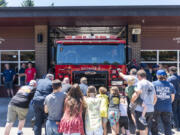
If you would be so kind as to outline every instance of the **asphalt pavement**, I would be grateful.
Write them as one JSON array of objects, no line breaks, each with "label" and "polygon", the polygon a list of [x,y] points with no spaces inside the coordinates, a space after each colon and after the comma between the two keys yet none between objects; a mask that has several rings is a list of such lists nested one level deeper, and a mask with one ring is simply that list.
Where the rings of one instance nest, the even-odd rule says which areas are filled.
[{"label": "asphalt pavement", "polygon": [[[3,135],[4,133],[4,128],[6,123],[7,113],[8,104],[10,100],[10,98],[0,98],[0,135]],[[34,135],[32,128],[31,121],[31,120],[33,116],[33,111],[32,106],[30,106],[29,111],[27,117],[25,126],[23,130],[24,135]],[[10,135],[16,135],[17,133],[17,129],[18,121],[16,121],[11,131]],[[173,135],[180,135],[180,132],[178,132],[173,129]],[[163,131],[161,127],[163,126],[160,126],[161,133],[160,131],[159,135],[163,135]],[[42,135],[46,135],[44,133],[44,127],[42,130]],[[110,133],[107,135],[111,135]],[[132,127],[129,128],[132,129]]]}]

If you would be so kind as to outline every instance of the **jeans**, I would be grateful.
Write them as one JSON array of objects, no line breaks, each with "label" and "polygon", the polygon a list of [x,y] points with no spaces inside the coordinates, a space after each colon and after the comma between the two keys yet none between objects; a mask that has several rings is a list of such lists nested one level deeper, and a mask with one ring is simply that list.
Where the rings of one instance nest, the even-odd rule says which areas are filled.
[{"label": "jeans", "polygon": [[158,135],[158,130],[159,126],[158,128],[159,118],[161,118],[164,129],[164,134],[167,135],[172,135],[171,130],[171,112],[161,112],[155,111],[153,117],[152,123],[152,127],[151,129],[152,135]]},{"label": "jeans", "polygon": [[34,134],[37,135],[41,135],[42,130],[42,126],[45,121],[47,118],[47,116],[44,112],[44,108],[43,104],[38,104],[40,103],[33,102],[33,106],[35,118],[34,130]]},{"label": "jeans", "polygon": [[56,121],[48,120],[47,119],[46,126],[47,135],[63,135],[60,133],[58,133],[58,124],[57,126]]},{"label": "jeans", "polygon": [[173,108],[173,118],[175,125],[176,128],[180,128],[180,99],[175,99],[175,101],[174,101],[172,106]]}]

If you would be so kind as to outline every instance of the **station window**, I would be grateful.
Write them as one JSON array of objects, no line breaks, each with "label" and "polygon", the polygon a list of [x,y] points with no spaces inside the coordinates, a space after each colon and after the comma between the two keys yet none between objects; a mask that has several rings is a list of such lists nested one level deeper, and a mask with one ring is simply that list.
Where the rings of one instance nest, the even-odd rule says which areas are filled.
[{"label": "station window", "polygon": [[177,51],[159,51],[159,61],[177,61]]},{"label": "station window", "polygon": [[0,71],[1,75],[0,80],[0,84],[3,85],[2,73],[3,73],[5,67],[4,66],[6,63],[10,65],[10,68],[14,70],[16,73],[15,84],[18,85],[19,83],[19,81],[18,72],[21,67],[22,62],[23,63],[26,63],[30,61],[33,63],[35,63],[35,51],[33,50],[7,50],[3,51],[5,50],[0,50]]},{"label": "station window", "polygon": [[18,51],[9,51],[11,52],[6,51],[2,51],[1,54],[1,61],[18,61]]},{"label": "station window", "polygon": [[160,64],[162,64],[165,69],[166,67],[166,69],[171,66],[176,66],[178,70],[178,73],[180,73],[180,50],[141,50],[141,63],[145,63],[149,65]]},{"label": "station window", "polygon": [[142,51],[141,54],[141,61],[156,61],[157,59],[157,52],[155,51]]}]

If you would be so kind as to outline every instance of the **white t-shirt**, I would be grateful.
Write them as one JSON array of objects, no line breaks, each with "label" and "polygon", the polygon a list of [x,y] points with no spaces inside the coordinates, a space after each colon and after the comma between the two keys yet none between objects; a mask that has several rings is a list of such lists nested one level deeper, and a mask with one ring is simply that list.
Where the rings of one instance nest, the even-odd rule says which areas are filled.
[{"label": "white t-shirt", "polygon": [[128,104],[126,103],[120,103],[119,106],[120,112],[120,116],[128,116],[127,110],[128,108]]},{"label": "white t-shirt", "polygon": [[[136,86],[135,91],[141,91],[141,92],[140,96],[144,103],[147,107],[147,112],[154,112],[154,107],[153,103],[154,101],[154,97],[156,94],[155,89],[152,83],[145,79],[142,79],[144,80],[140,80],[137,84],[137,88]],[[138,105],[137,104],[136,111],[138,111],[142,112],[143,110],[142,106]]]}]

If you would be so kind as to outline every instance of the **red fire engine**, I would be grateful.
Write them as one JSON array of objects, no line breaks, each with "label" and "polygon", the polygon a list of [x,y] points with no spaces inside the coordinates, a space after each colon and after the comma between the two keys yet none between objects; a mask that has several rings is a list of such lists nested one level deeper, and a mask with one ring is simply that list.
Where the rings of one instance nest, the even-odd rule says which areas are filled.
[{"label": "red fire engine", "polygon": [[108,87],[114,85],[118,85],[118,86],[123,84],[123,79],[119,77],[117,70],[119,68],[124,74],[126,71],[126,67],[125,42],[124,40],[120,40],[115,36],[89,36],[91,37],[85,36],[66,36],[64,40],[57,41],[56,44],[56,60],[55,73],[55,77],[60,79],[61,81],[64,77],[68,77],[72,83],[79,83],[81,77],[87,77],[88,81],[88,85],[93,85],[97,87],[102,86]]}]

